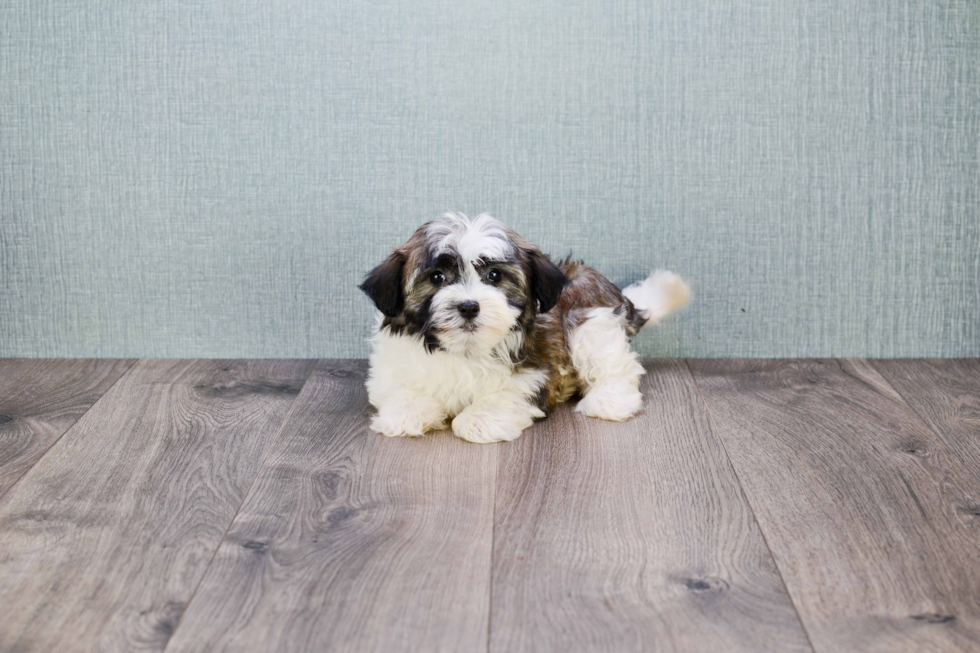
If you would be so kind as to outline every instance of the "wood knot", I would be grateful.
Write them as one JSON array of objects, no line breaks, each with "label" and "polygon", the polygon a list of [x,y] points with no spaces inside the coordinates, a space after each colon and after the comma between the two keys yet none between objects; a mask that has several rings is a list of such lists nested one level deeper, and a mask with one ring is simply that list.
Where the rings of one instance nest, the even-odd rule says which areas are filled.
[{"label": "wood knot", "polygon": [[358,511],[356,509],[348,507],[343,507],[333,510],[328,516],[328,521],[331,525],[335,526],[351,518],[356,515]]},{"label": "wood knot", "polygon": [[286,383],[256,383],[246,385],[251,391],[255,392],[271,394],[298,395],[301,389],[301,385]]},{"label": "wood knot", "polygon": [[975,517],[980,517],[980,504],[974,503],[962,503],[957,505],[956,508],[958,511],[964,514]]},{"label": "wood knot", "polygon": [[912,615],[911,619],[925,623],[936,624],[948,623],[955,620],[955,616],[950,614],[930,613],[923,613],[925,614]]},{"label": "wood knot", "polygon": [[251,540],[246,540],[242,545],[242,547],[248,550],[254,551],[258,553],[265,553],[268,549],[268,543],[259,541]]},{"label": "wood knot", "polygon": [[169,619],[163,619],[154,626],[154,630],[168,640],[173,634],[176,625],[175,622]]},{"label": "wood knot", "polygon": [[52,515],[46,511],[40,510],[30,510],[17,516],[17,519],[26,521],[45,522],[52,519]]},{"label": "wood knot", "polygon": [[160,618],[153,625],[153,631],[158,635],[161,642],[165,645],[172,636],[181,617],[185,610],[186,604],[176,601],[169,601],[160,610],[145,610],[140,612],[141,617],[151,612],[158,613]]},{"label": "wood knot", "polygon": [[918,457],[929,457],[929,452],[925,445],[919,442],[913,440],[911,441],[904,442],[899,445],[899,451],[906,454]]},{"label": "wood knot", "polygon": [[237,398],[253,394],[268,394],[299,395],[300,386],[287,383],[261,382],[250,382],[246,383],[230,382],[228,383],[200,383],[193,387],[206,397],[218,399],[227,398]]},{"label": "wood knot", "polygon": [[342,480],[342,476],[339,473],[331,471],[318,472],[314,477],[315,484],[318,486],[323,495],[329,499],[334,499],[337,495]]},{"label": "wood knot", "polygon": [[689,577],[680,579],[680,582],[691,591],[697,593],[719,593],[727,590],[729,586],[728,582],[723,579],[716,577],[707,576],[705,577]]}]

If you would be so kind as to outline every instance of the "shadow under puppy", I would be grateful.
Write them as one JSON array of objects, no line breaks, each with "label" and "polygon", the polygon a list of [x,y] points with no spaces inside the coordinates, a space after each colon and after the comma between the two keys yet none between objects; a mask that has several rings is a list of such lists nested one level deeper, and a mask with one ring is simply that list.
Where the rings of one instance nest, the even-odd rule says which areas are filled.
[{"label": "shadow under puppy", "polygon": [[622,291],[595,270],[569,259],[556,265],[536,247],[487,214],[471,219],[460,213],[450,213],[424,225],[369,274],[360,287],[380,310],[374,330],[367,388],[371,404],[378,410],[370,426],[386,436],[419,436],[429,430],[445,428],[450,419],[453,433],[470,442],[485,443],[514,440],[535,420],[545,417],[558,403],[582,395],[575,409],[589,416],[610,420],[625,420],[637,413],[643,404],[638,381],[644,370],[630,346],[629,338],[688,302],[690,292],[685,282],[672,272],[660,271]]}]

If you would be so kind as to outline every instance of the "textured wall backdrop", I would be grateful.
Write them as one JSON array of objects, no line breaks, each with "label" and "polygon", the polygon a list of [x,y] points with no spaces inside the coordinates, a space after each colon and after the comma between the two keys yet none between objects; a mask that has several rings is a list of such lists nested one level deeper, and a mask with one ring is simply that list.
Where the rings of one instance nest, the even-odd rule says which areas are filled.
[{"label": "textured wall backdrop", "polygon": [[689,278],[697,298],[685,313],[636,339],[645,355],[738,356],[868,355],[980,355],[980,3],[975,0],[758,0],[562,1],[274,0],[7,0],[0,13],[0,356],[363,356],[372,309],[354,284],[417,225],[447,209],[493,213],[556,256],[572,250],[622,285],[665,265]]}]

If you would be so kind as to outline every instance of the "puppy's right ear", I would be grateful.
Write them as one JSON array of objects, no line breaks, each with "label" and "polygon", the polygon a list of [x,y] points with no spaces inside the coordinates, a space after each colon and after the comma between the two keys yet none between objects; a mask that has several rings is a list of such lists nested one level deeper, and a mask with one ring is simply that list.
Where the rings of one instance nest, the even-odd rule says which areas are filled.
[{"label": "puppy's right ear", "polygon": [[395,317],[401,312],[404,305],[404,297],[402,285],[402,277],[406,256],[400,252],[394,252],[386,260],[371,271],[359,287],[364,292],[370,297],[380,311],[387,317]]},{"label": "puppy's right ear", "polygon": [[540,313],[546,313],[557,303],[563,289],[569,282],[567,276],[545,255],[535,249],[529,252],[531,284],[531,290],[538,303],[538,309]]}]

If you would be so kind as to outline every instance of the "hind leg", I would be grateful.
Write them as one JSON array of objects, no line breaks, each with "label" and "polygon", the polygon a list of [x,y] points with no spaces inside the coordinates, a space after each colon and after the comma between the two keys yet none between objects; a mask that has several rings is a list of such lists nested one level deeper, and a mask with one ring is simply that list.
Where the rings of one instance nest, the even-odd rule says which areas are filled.
[{"label": "hind leg", "polygon": [[638,389],[640,377],[645,373],[637,358],[637,354],[633,352],[621,318],[610,308],[593,308],[588,314],[587,319],[570,334],[569,349],[573,364],[580,379],[586,386],[585,396],[579,402],[575,410],[589,416],[614,421],[626,420],[639,412],[642,406],[642,396]]}]

